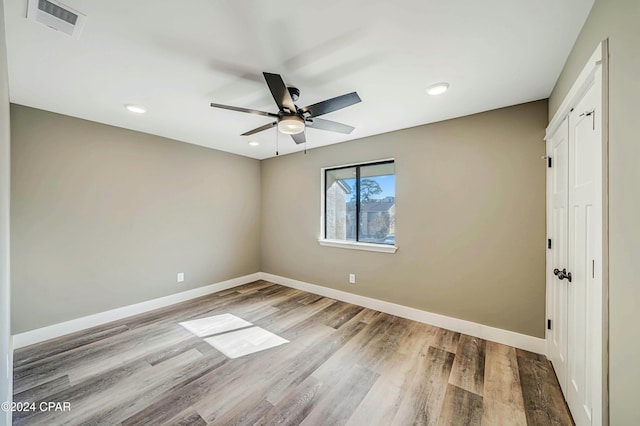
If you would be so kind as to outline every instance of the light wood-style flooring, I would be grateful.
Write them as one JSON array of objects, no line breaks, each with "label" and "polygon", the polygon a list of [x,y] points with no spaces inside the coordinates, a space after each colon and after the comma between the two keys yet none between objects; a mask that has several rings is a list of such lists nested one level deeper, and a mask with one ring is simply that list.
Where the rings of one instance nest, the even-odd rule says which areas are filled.
[{"label": "light wood-style flooring", "polygon": [[[17,350],[14,359],[14,402],[71,402],[71,412],[14,412],[14,424],[21,425],[298,425],[569,425],[573,424],[549,361],[543,356],[263,281],[259,281]],[[178,323],[228,312],[290,341],[280,346],[231,360]]]}]

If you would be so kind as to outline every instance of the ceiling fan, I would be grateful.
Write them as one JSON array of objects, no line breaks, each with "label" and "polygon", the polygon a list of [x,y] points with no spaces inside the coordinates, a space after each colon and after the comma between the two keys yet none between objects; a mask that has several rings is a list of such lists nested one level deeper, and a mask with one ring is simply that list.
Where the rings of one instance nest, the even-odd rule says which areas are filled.
[{"label": "ceiling fan", "polygon": [[277,125],[279,132],[291,135],[296,144],[306,143],[305,131],[306,127],[322,130],[348,134],[355,130],[352,126],[316,117],[359,103],[361,100],[357,93],[353,92],[300,108],[293,103],[298,100],[300,93],[299,89],[286,86],[281,76],[277,74],[262,72],[268,86],[279,109],[277,113],[268,112],[245,108],[211,103],[211,107],[219,108],[277,118],[276,121],[245,132],[241,136],[248,136],[271,128]]}]

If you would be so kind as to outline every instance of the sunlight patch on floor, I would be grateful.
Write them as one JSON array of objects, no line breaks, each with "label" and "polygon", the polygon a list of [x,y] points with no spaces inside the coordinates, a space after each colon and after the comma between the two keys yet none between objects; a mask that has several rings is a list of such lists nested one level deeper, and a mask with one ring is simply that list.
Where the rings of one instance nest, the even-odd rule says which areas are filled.
[{"label": "sunlight patch on floor", "polygon": [[281,345],[289,341],[282,338],[268,331],[256,326],[248,328],[223,334],[204,339],[209,344],[230,358],[235,358],[250,354]]},{"label": "sunlight patch on floor", "polygon": [[205,338],[203,340],[229,358],[236,358],[278,346],[289,342],[289,341],[238,317],[231,314],[222,314],[209,317],[183,322],[179,324],[190,332],[199,337]]},{"label": "sunlight patch on floor", "polygon": [[179,323],[179,324],[192,333],[199,337],[205,337],[214,335],[247,327],[252,326],[253,324],[231,314],[222,314]]}]

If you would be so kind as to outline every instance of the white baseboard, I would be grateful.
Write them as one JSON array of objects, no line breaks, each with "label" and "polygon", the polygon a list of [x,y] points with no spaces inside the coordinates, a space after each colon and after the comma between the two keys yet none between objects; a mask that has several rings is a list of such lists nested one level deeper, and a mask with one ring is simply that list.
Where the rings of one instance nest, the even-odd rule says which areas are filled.
[{"label": "white baseboard", "polygon": [[252,282],[261,279],[261,273],[260,272],[217,283],[134,304],[52,325],[13,335],[13,349],[17,349],[64,335],[124,318],[206,295]]},{"label": "white baseboard", "polygon": [[361,306],[404,318],[420,322],[458,332],[540,354],[546,355],[546,339],[539,338],[489,326],[408,307],[393,303],[354,294],[267,273],[261,273],[261,279],[282,285]]},{"label": "white baseboard", "polygon": [[261,279],[289,287],[354,304],[404,318],[428,324],[488,340],[533,352],[546,355],[546,339],[539,338],[489,326],[425,311],[389,302],[358,295],[267,273],[259,272],[218,283],[135,304],[87,316],[18,334],[12,336],[13,350],[78,331],[181,302],[252,282]]}]

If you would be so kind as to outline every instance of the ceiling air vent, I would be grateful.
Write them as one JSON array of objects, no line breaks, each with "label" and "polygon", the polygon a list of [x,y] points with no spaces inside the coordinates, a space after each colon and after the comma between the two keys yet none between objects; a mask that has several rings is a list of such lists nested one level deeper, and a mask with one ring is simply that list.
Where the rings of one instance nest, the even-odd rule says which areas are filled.
[{"label": "ceiling air vent", "polygon": [[86,19],[85,15],[55,0],[28,0],[27,19],[41,23],[51,28],[67,34],[77,39],[80,35]]}]

